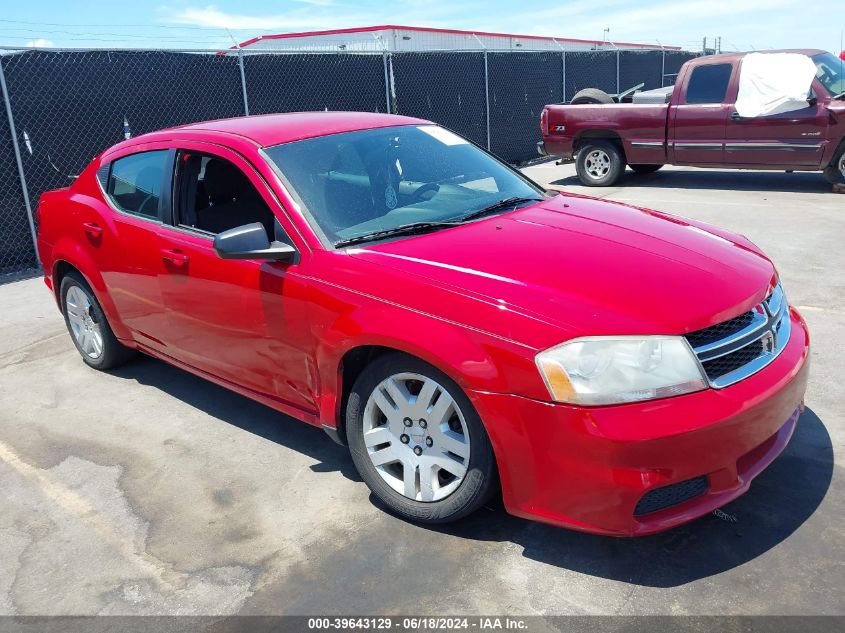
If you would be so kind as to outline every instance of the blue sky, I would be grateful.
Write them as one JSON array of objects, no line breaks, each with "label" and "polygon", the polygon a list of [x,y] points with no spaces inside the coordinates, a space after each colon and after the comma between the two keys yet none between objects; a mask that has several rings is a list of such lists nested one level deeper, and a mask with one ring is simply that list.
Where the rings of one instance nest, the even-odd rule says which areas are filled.
[{"label": "blue sky", "polygon": [[288,0],[272,2],[265,0],[218,0],[212,3],[181,0],[143,2],[40,0],[17,2],[7,1],[0,15],[0,45],[23,45],[32,43],[70,47],[124,47],[215,48],[231,45],[227,27],[240,42],[258,34],[371,25],[384,23],[594,39],[602,39],[603,30],[609,27],[611,41],[653,42],[699,49],[703,38],[721,36],[723,51],[790,47],[819,47],[838,52],[845,20],[842,0],[817,0],[813,3],[790,0],[604,0],[600,2],[557,0],[531,0],[524,2],[493,0],[354,0]]}]

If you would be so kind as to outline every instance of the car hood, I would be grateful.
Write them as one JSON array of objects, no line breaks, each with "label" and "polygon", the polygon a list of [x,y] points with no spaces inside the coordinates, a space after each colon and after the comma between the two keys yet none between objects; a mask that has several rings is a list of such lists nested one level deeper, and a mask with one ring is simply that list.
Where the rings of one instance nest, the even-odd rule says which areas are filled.
[{"label": "car hood", "polygon": [[[724,321],[747,310],[764,298],[776,279],[773,265],[748,239],[700,223],[657,212],[579,196],[561,195],[513,212],[437,232],[349,250],[350,255],[378,265],[392,267],[497,303],[504,309],[521,312],[570,329],[570,335],[651,333],[680,334]],[[472,326],[470,313],[464,319]]]}]

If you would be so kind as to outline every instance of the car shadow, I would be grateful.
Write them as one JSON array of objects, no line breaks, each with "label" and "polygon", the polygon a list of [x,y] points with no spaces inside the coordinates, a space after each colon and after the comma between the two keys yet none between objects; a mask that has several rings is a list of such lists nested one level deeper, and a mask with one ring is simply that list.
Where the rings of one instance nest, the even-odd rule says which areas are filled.
[{"label": "car shadow", "polygon": [[791,442],[780,456],[754,480],[749,491],[720,510],[690,523],[656,535],[634,538],[617,538],[597,536],[522,520],[506,514],[499,500],[460,523],[436,528],[437,531],[468,539],[512,542],[522,546],[524,557],[584,574],[651,587],[671,587],[681,585],[735,568],[756,558],[778,545],[794,532],[812,515],[825,497],[833,475],[833,450],[830,437],[823,423],[814,412],[807,408],[800,418]]},{"label": "car shadow", "polygon": [[[727,170],[723,171],[695,169],[680,171],[661,171],[651,174],[635,174],[628,169],[615,187],[688,189],[763,192],[831,193],[831,186],[820,172],[800,172]],[[583,186],[578,177],[574,175],[550,182],[551,186]],[[594,188],[595,195],[601,195],[601,188]]]},{"label": "car shadow", "polygon": [[[652,587],[672,587],[720,573],[750,561],[780,544],[811,517],[827,493],[833,474],[833,449],[830,436],[821,420],[809,407],[801,416],[792,439],[783,454],[753,482],[749,492],[721,509],[722,517],[710,515],[660,534],[636,538],[615,538],[591,535],[516,518],[506,513],[500,498],[459,522],[443,526],[418,526],[433,532],[476,541],[511,542],[521,546],[527,558],[580,573]],[[347,449],[334,443],[320,430],[161,361],[144,356],[109,373],[153,387],[228,424],[304,454],[319,462],[310,468],[316,472],[338,472],[350,480],[361,482]],[[383,510],[388,510],[371,494],[371,503]]]},{"label": "car shadow", "polygon": [[358,482],[362,480],[355,469],[347,449],[333,442],[323,430],[302,422],[246,397],[224,388],[172,365],[141,354],[136,360],[108,372],[112,375],[153,387],[213,417],[253,434],[306,455],[319,462],[310,467],[313,472],[339,472],[348,479]]}]

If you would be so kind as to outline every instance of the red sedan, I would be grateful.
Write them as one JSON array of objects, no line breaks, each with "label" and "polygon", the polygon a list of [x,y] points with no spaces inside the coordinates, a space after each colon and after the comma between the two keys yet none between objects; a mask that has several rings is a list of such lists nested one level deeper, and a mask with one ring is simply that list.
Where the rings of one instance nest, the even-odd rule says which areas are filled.
[{"label": "red sedan", "polygon": [[614,535],[638,535],[665,529],[709,512],[747,491],[751,480],[781,452],[795,429],[807,381],[808,331],[800,315],[789,306],[772,262],[746,238],[692,220],[578,196],[552,195],[466,140],[425,120],[366,113],[301,113],[215,121],[156,132],[120,143],[98,156],[70,187],[41,196],[38,252],[74,343],[86,364],[105,371],[141,350],[316,426],[349,447],[355,465],[372,492],[398,515],[423,523],[450,522],[475,510],[499,490],[512,514],[586,531]]}]

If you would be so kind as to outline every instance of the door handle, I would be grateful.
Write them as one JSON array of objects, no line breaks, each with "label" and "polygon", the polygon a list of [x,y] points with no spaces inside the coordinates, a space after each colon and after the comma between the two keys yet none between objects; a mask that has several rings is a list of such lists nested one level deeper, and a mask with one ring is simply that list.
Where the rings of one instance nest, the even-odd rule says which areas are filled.
[{"label": "door handle", "polygon": [[163,249],[161,252],[162,257],[164,260],[180,266],[189,263],[189,256],[175,249]]},{"label": "door handle", "polygon": [[733,121],[740,121],[744,119],[738,112],[734,111],[729,118]]},{"label": "door handle", "polygon": [[87,234],[93,238],[98,238],[102,235],[103,231],[102,227],[97,224],[93,222],[87,222],[82,224],[84,230]]}]

